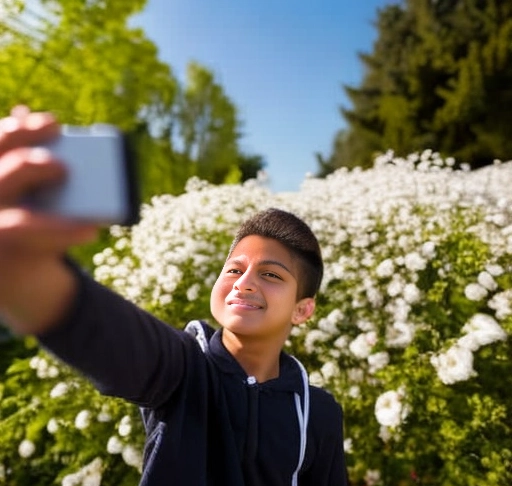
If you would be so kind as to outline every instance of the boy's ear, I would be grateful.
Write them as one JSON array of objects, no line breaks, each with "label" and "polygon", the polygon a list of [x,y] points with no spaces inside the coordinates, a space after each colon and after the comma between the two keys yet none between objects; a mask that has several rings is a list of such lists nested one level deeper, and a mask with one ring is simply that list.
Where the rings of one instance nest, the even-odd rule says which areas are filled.
[{"label": "boy's ear", "polygon": [[315,309],[315,298],[303,298],[296,303],[296,306],[292,316],[292,324],[297,325],[301,324],[305,322],[312,316]]}]

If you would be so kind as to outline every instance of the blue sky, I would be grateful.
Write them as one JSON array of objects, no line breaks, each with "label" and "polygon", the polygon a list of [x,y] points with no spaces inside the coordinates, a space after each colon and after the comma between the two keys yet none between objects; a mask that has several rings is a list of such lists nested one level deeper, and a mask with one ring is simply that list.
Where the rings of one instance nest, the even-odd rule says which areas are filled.
[{"label": "blue sky", "polygon": [[388,0],[149,0],[145,10],[134,20],[159,47],[160,58],[171,66],[179,79],[183,79],[187,63],[194,60],[211,69],[237,107],[243,123],[241,145],[246,152],[261,154],[267,162],[266,170],[270,178],[270,188],[275,191],[297,191],[307,173],[315,173],[318,167],[314,154],[318,152],[329,155],[335,132],[345,125],[339,111],[340,106],[349,106],[342,85],[358,85],[364,73],[356,53],[371,51],[376,32],[373,26],[378,8],[393,2]]}]

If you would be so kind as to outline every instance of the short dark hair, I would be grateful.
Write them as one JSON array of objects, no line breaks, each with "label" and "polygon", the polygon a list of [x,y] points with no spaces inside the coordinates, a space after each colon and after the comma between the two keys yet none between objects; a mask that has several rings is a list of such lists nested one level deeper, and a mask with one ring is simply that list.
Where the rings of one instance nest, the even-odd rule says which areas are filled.
[{"label": "short dark hair", "polygon": [[230,247],[229,256],[238,243],[247,236],[255,235],[273,239],[285,246],[298,260],[299,266],[298,287],[297,294],[298,300],[307,297],[314,297],[320,286],[323,276],[323,263],[320,246],[316,237],[309,226],[300,218],[289,212],[274,208],[270,208],[257,213],[241,224]]}]

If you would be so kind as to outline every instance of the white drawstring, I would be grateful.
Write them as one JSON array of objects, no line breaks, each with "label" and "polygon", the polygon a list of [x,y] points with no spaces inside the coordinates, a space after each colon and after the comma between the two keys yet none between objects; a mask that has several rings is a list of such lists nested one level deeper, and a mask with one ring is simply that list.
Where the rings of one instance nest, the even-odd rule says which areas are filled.
[{"label": "white drawstring", "polygon": [[298,475],[302,466],[305,456],[307,441],[307,429],[309,417],[309,405],[310,407],[309,398],[309,381],[307,372],[301,362],[293,356],[291,356],[297,363],[301,372],[304,390],[304,409],[302,409],[301,404],[300,396],[297,392],[294,393],[295,403],[300,432],[300,440],[299,459],[297,467],[292,476],[292,486],[298,486]]}]

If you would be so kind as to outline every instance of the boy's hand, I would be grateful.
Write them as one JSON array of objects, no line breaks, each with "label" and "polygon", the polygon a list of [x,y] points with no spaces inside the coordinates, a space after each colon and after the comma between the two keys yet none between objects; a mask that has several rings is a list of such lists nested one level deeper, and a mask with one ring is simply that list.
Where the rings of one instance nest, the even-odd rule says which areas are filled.
[{"label": "boy's hand", "polygon": [[65,177],[65,169],[47,150],[33,147],[58,135],[60,127],[49,113],[32,113],[24,107],[16,107],[10,116],[0,120],[0,318],[11,324],[15,331],[26,332],[39,332],[61,317],[74,293],[75,281],[62,262],[62,256],[70,246],[93,240],[96,236],[97,227],[79,223],[63,218],[29,210],[20,204],[27,192],[40,186],[58,182]]},{"label": "boy's hand", "polygon": [[96,236],[96,228],[90,225],[78,224],[72,221],[31,211],[18,205],[27,192],[39,186],[58,182],[65,177],[65,167],[54,160],[48,150],[32,147],[59,135],[59,126],[53,117],[46,113],[31,113],[23,107],[15,108],[11,116],[0,120],[0,261],[7,251],[42,251],[62,253],[71,245],[83,243]]}]

